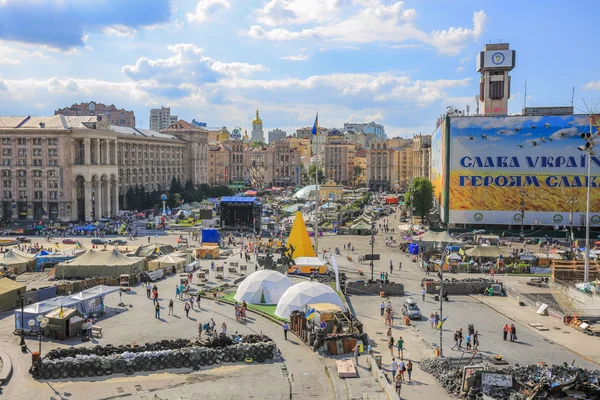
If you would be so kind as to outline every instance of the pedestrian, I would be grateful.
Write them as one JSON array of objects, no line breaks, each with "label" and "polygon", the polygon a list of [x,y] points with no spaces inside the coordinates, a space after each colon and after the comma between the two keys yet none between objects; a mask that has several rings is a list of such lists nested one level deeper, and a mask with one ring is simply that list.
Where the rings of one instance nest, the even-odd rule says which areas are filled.
[{"label": "pedestrian", "polygon": [[398,367],[398,362],[394,359],[396,358],[392,358],[391,368],[392,372],[392,379],[394,379],[396,375]]},{"label": "pedestrian", "polygon": [[398,268],[399,270],[400,271],[402,267],[402,263],[400,260]]},{"label": "pedestrian", "polygon": [[211,318],[209,323],[211,332],[214,332],[216,324],[213,318]]},{"label": "pedestrian", "polygon": [[201,340],[202,333],[203,329],[203,324],[201,323],[199,323],[199,328],[198,326],[199,332],[199,340]]},{"label": "pedestrian", "polygon": [[183,294],[185,290],[185,288],[183,284],[180,284],[180,298],[184,297],[183,296]]},{"label": "pedestrian", "polygon": [[385,304],[383,300],[382,301],[380,305],[380,310],[382,318],[384,316],[385,308]]},{"label": "pedestrian", "polygon": [[287,341],[287,334],[289,329],[289,325],[286,321],[283,325],[284,339],[285,340]]},{"label": "pedestrian", "polygon": [[190,293],[189,296],[189,300],[191,309],[193,310],[194,298],[193,294]]},{"label": "pedestrian", "polygon": [[508,336],[508,334],[510,330],[510,328],[508,324],[505,324],[502,329],[503,333],[503,340],[506,341]]},{"label": "pedestrian", "polygon": [[394,346],[395,342],[393,336],[390,336],[389,340],[388,338],[388,347],[390,351],[390,353],[393,358],[394,354]]},{"label": "pedestrian", "polygon": [[436,311],[434,317],[435,322],[435,326],[437,327],[439,323],[440,318],[438,313]]},{"label": "pedestrian", "polygon": [[153,292],[153,299],[154,303],[157,303],[158,301],[158,292],[159,291],[155,290]]},{"label": "pedestrian", "polygon": [[428,264],[426,267],[426,275],[429,276],[430,274],[430,268]]},{"label": "pedestrian", "polygon": [[387,282],[388,282],[389,278],[389,276],[387,272],[384,274],[384,281]]},{"label": "pedestrian", "polygon": [[516,328],[513,323],[512,325],[511,323],[510,330],[510,341],[513,342],[517,340]]},{"label": "pedestrian", "polygon": [[160,319],[160,305],[158,301],[156,301],[155,304],[155,318]]},{"label": "pedestrian", "polygon": [[429,318],[431,326],[432,331],[433,330],[435,326],[435,317],[433,313],[431,313]]},{"label": "pedestrian", "polygon": [[458,332],[459,345],[458,348],[460,349],[462,348],[463,334],[462,328],[460,328]]},{"label": "pedestrian", "polygon": [[454,332],[453,341],[454,339],[454,344],[451,349],[453,350],[456,349],[458,350],[459,347],[459,343],[458,330]]},{"label": "pedestrian", "polygon": [[424,287],[421,291],[422,301],[426,301],[425,300],[426,291]]},{"label": "pedestrian", "polygon": [[393,262],[394,261],[390,260],[390,276],[393,272]]},{"label": "pedestrian", "polygon": [[408,378],[408,382],[411,382],[411,378],[412,374],[413,365],[411,360],[408,360],[406,364],[406,370]]},{"label": "pedestrian", "polygon": [[189,318],[189,314],[190,306],[188,302],[186,301],[184,306],[185,314],[186,312],[186,317]]},{"label": "pedestrian", "polygon": [[490,280],[491,278],[493,281],[494,277],[495,272],[493,267],[491,270],[490,276]]},{"label": "pedestrian", "polygon": [[221,326],[222,332],[220,332],[224,335],[227,335],[227,325],[225,321],[224,321]]},{"label": "pedestrian", "polygon": [[149,281],[146,286],[147,297],[150,299],[151,297],[151,285]]},{"label": "pedestrian", "polygon": [[469,334],[468,333],[465,339],[466,343],[466,349],[469,350],[471,349],[471,335]]},{"label": "pedestrian", "polygon": [[202,294],[198,293],[196,298],[198,310],[200,311],[201,309],[201,295]]},{"label": "pedestrian", "polygon": [[176,288],[176,298],[179,298],[180,292],[179,285],[177,285]]},{"label": "pedestrian", "polygon": [[478,335],[479,337],[478,331],[475,331],[473,335],[473,349],[476,350],[478,349],[479,344]]},{"label": "pedestrian", "polygon": [[392,335],[392,330],[393,329],[389,328],[388,329],[386,336],[388,340],[389,340],[389,339]]},{"label": "pedestrian", "polygon": [[168,307],[169,309],[168,315],[172,315],[173,314],[174,316],[173,312],[173,308],[174,306],[173,301],[174,300],[170,299]]},{"label": "pedestrian", "polygon": [[400,335],[398,342],[397,340],[398,357],[403,357],[403,347],[404,341],[402,337]]},{"label": "pedestrian", "polygon": [[402,379],[404,379],[404,373],[406,370],[406,364],[402,357],[399,363],[398,369],[399,367],[399,374],[402,375]]},{"label": "pedestrian", "polygon": [[359,346],[360,345],[356,344],[353,349],[355,361],[356,366],[358,367],[359,365],[359,359],[360,351]]},{"label": "pedestrian", "polygon": [[188,277],[190,285],[192,282],[193,278],[193,274],[190,272]]},{"label": "pedestrian", "polygon": [[397,375],[395,379],[395,384],[396,392],[399,398],[401,393],[402,383],[403,377],[402,379],[402,374],[397,374]]}]

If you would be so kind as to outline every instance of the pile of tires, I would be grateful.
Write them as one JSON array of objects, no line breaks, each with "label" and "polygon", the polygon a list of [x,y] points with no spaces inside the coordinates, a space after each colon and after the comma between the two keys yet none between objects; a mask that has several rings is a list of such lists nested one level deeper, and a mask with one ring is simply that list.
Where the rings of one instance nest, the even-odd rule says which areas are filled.
[{"label": "pile of tires", "polygon": [[50,350],[45,357],[49,359],[57,360],[68,357],[75,357],[79,355],[88,356],[88,355],[107,356],[119,354],[126,352],[131,352],[140,353],[148,351],[173,350],[189,347],[191,343],[189,339],[179,339],[175,340],[163,340],[158,342],[146,343],[143,345],[128,346],[124,345],[116,346],[109,344],[103,346],[99,345],[92,347],[73,347]]},{"label": "pile of tires", "polygon": [[88,355],[76,355],[75,357],[51,358],[46,357],[32,368],[32,375],[38,379],[60,379],[80,377],[89,377],[116,374],[123,374],[130,375],[140,371],[152,371],[176,368],[191,368],[196,370],[204,366],[218,365],[223,363],[246,362],[256,362],[261,363],[272,359],[277,356],[278,350],[273,342],[262,342],[258,343],[243,343],[222,347],[189,347],[174,349],[142,352],[126,351],[120,354],[113,354],[102,356],[96,354]]}]

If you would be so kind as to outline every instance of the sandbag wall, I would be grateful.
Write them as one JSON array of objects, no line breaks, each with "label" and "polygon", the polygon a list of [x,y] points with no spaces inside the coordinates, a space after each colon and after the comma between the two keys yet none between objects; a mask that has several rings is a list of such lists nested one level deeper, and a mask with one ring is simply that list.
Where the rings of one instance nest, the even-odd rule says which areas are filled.
[{"label": "sandbag wall", "polygon": [[[256,343],[246,343],[230,344],[223,347],[211,347],[197,344],[186,340],[166,341],[132,347],[97,346],[92,348],[62,349],[51,352],[43,359],[35,364],[31,371],[34,377],[38,379],[59,379],[79,377],[86,377],[120,374],[130,375],[140,371],[152,371],[176,368],[190,368],[196,370],[203,366],[217,365],[226,362],[264,362],[273,358],[278,354],[278,350],[273,341],[264,336],[259,340],[250,340]],[[214,343],[231,343],[231,338],[225,339],[216,337]]]}]

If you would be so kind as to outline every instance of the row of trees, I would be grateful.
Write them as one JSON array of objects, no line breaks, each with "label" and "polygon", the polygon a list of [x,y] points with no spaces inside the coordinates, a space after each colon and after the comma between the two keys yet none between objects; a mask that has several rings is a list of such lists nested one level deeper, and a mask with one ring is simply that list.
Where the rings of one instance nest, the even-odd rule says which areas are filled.
[{"label": "row of trees", "polygon": [[404,197],[405,207],[408,209],[412,208],[415,215],[419,216],[424,221],[433,207],[434,195],[434,187],[430,181],[426,178],[421,177],[413,179]]},{"label": "row of trees", "polygon": [[183,185],[179,179],[173,177],[169,191],[165,193],[159,185],[156,190],[150,191],[143,186],[130,187],[126,194],[126,201],[129,209],[134,210],[142,210],[154,208],[162,208],[162,203],[161,196],[166,193],[167,197],[166,205],[174,209],[184,203],[200,202],[208,198],[211,198],[234,195],[233,191],[228,186],[211,186],[204,184],[194,187],[193,183],[191,179],[186,181]]}]

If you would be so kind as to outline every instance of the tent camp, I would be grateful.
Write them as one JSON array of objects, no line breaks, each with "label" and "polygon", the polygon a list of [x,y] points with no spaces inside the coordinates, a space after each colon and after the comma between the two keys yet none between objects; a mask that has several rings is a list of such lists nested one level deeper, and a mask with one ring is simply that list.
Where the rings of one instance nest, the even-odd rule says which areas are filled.
[{"label": "tent camp", "polygon": [[162,256],[157,259],[148,262],[148,270],[155,270],[168,267],[175,267],[177,271],[182,271],[187,261],[184,257],[178,257],[171,254],[167,254]]},{"label": "tent camp", "polygon": [[117,249],[109,250],[97,250],[91,249],[79,257],[71,261],[58,264],[55,269],[55,276],[64,277],[69,279],[76,278],[101,277],[111,277],[117,279],[123,274],[130,274],[146,270],[146,263],[144,258],[136,257],[128,257],[122,254]]},{"label": "tent camp", "polygon": [[371,234],[372,226],[371,222],[369,220],[366,216],[361,216],[352,222],[350,229],[351,234],[362,235],[367,235]]},{"label": "tent camp", "polygon": [[298,310],[303,310],[306,304],[319,303],[327,303],[336,305],[345,310],[346,308],[338,294],[329,286],[318,282],[303,282],[292,286],[285,291],[278,303],[275,313],[279,317],[288,319],[292,312]]},{"label": "tent camp", "polygon": [[83,315],[77,309],[71,308],[59,307],[46,314],[46,318],[48,319],[48,323],[44,330],[44,335],[47,337],[53,338],[61,340],[81,334],[82,328],[84,321]]},{"label": "tent camp", "polygon": [[36,332],[39,328],[39,323],[36,318],[40,315],[45,315],[58,307],[70,307],[79,303],[79,301],[66,296],[61,296],[46,300],[26,306],[23,311],[23,318],[21,318],[21,309],[15,309],[15,330],[21,330],[21,321],[24,321],[24,328],[26,331],[30,330],[28,323],[29,320],[34,320],[35,324],[32,329]]},{"label": "tent camp", "polygon": [[8,270],[9,269],[15,269],[18,273],[22,273],[26,271],[28,264],[33,265],[36,261],[32,261],[33,255],[25,253],[13,248],[7,252],[3,254],[0,258],[0,265]]},{"label": "tent camp", "polygon": [[480,245],[466,251],[466,255],[470,257],[496,258],[500,256],[506,257],[510,257],[512,255],[510,250],[508,248],[504,248],[495,246],[486,246]]},{"label": "tent camp", "polygon": [[20,294],[24,294],[26,290],[26,286],[20,283],[7,278],[2,278],[0,281],[0,312],[6,311],[11,309],[17,306],[18,301],[18,297]]},{"label": "tent camp", "polygon": [[293,285],[290,279],[279,272],[271,270],[261,270],[253,273],[243,280],[238,288],[234,299],[239,302],[245,301],[252,304],[277,304],[279,300],[286,290]]},{"label": "tent camp", "polygon": [[136,257],[144,257],[157,256],[169,254],[174,252],[176,250],[173,246],[156,243],[150,243],[152,244],[143,245],[139,247],[136,251],[134,255]]}]

